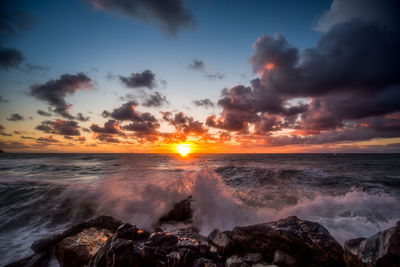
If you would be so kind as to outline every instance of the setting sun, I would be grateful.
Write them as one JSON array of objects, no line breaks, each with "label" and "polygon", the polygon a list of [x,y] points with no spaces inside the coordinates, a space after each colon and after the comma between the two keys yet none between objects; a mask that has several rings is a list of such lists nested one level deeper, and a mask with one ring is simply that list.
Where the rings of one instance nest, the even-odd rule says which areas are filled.
[{"label": "setting sun", "polygon": [[176,149],[179,154],[183,156],[187,156],[190,153],[191,149],[189,145],[187,144],[180,144],[176,146]]}]

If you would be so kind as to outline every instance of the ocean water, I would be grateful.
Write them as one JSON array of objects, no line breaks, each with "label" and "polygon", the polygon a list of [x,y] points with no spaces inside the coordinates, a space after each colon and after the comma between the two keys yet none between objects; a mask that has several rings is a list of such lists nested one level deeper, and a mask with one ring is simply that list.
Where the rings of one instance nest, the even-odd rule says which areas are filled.
[{"label": "ocean water", "polygon": [[148,229],[177,202],[188,196],[193,195],[194,224],[205,236],[215,228],[226,230],[238,226],[270,221],[292,215],[322,223],[341,244],[347,239],[370,235],[394,225],[400,218],[400,154],[225,154],[193,155],[184,159],[176,155],[146,154],[0,154],[0,266],[31,254],[30,247],[33,241],[61,231],[74,224],[99,215],[111,215],[119,219]]}]

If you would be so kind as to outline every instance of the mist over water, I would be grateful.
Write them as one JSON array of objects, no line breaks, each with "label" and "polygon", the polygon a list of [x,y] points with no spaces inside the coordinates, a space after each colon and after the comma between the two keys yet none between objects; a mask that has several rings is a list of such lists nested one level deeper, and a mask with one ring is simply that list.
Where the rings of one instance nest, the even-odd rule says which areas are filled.
[{"label": "mist over water", "polygon": [[400,155],[392,154],[320,155],[196,155],[184,160],[173,155],[103,154],[6,154],[0,156],[0,265],[31,254],[30,247],[33,241],[51,235],[79,222],[100,215],[111,215],[119,219],[148,229],[177,202],[192,194],[193,198],[192,206],[194,213],[193,223],[205,236],[215,228],[226,230],[237,226],[265,222],[293,215],[321,223],[341,243],[350,238],[372,235],[395,224],[400,218]]}]

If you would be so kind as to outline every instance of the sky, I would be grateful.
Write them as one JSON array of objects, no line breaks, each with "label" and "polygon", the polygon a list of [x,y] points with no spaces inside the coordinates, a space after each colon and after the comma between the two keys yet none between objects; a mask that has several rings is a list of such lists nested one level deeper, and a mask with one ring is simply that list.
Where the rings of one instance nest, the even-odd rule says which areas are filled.
[{"label": "sky", "polygon": [[250,0],[40,0],[36,1],[2,0],[0,4],[0,149],[9,152],[99,152],[122,153],[174,153],[178,144],[185,144],[196,153],[291,153],[400,152],[400,79],[398,64],[400,60],[400,2],[393,0],[266,1]]}]

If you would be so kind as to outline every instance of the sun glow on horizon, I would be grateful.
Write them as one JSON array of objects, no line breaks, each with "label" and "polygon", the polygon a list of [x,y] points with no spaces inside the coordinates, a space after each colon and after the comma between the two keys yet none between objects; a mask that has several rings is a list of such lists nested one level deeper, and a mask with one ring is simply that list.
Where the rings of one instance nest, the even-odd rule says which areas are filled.
[{"label": "sun glow on horizon", "polygon": [[181,156],[185,157],[191,152],[191,148],[189,144],[179,144],[176,146],[176,150]]}]

